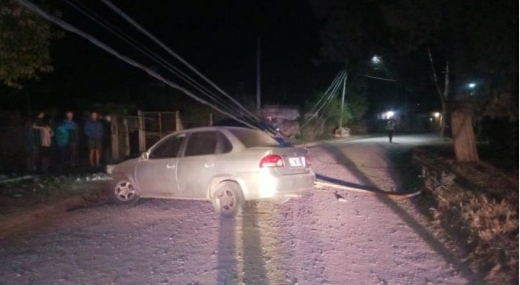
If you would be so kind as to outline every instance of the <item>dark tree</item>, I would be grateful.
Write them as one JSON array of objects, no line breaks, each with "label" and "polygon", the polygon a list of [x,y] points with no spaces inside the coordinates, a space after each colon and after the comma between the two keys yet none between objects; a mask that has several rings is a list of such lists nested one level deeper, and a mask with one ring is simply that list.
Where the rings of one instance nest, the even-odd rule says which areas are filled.
[{"label": "dark tree", "polygon": [[[345,96],[345,112],[349,112],[349,119],[359,120],[368,109],[368,105],[365,84],[366,78],[357,75],[361,73],[370,73],[374,71],[371,65],[371,59],[374,55],[385,56],[385,33],[380,24],[381,20],[377,3],[372,1],[310,0],[310,4],[317,16],[321,25],[320,37],[322,44],[320,51],[322,58],[328,61],[342,65],[347,75],[346,84],[354,88],[347,88]],[[342,104],[341,100],[337,104]]]},{"label": "dark tree", "polygon": [[[404,54],[423,53],[429,62],[430,76],[443,107],[443,123],[448,123],[450,117],[456,121],[451,129],[458,161],[478,161],[478,155],[475,150],[461,153],[462,149],[474,150],[476,143],[473,131],[466,128],[472,128],[471,109],[467,104],[471,95],[478,95],[478,90],[468,90],[468,83],[475,80],[479,89],[483,90],[493,84],[501,84],[514,78],[511,74],[518,74],[517,34],[514,27],[518,27],[518,17],[514,13],[516,5],[513,1],[482,1],[478,2],[467,0],[455,1],[397,0],[389,4],[382,5],[381,10],[392,33],[392,44]],[[446,135],[449,124],[443,124],[442,133]],[[453,110],[454,117],[448,113]]]},{"label": "dark tree", "polygon": [[5,85],[16,88],[22,88],[22,81],[38,79],[40,73],[49,72],[53,70],[52,61],[50,54],[50,44],[52,39],[61,35],[53,30],[49,22],[35,14],[29,11],[13,0],[0,0],[1,9],[0,10],[0,82]]},{"label": "dark tree", "polygon": [[344,64],[347,69],[352,69],[366,66],[370,59],[374,54],[381,55],[385,50],[386,43],[385,27],[381,25],[381,18],[377,3],[372,1],[366,1],[316,0],[310,0],[311,5],[322,25],[320,36],[322,41],[322,46],[320,53],[325,59]]}]

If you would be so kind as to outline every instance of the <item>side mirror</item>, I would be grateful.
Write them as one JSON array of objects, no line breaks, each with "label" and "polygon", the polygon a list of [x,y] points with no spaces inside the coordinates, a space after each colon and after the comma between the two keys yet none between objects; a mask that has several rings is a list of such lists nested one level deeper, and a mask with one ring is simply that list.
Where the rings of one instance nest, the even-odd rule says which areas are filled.
[{"label": "side mirror", "polygon": [[149,158],[149,152],[143,152],[141,155],[141,160],[148,160]]}]

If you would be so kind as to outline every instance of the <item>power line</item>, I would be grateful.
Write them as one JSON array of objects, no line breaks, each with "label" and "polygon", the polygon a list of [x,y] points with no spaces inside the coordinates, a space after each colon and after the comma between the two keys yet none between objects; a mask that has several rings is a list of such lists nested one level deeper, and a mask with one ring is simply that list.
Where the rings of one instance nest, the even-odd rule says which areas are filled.
[{"label": "power line", "polygon": [[113,55],[119,59],[131,65],[144,71],[151,76],[165,83],[171,87],[179,90],[199,102],[209,106],[218,111],[250,127],[257,129],[257,127],[252,125],[228,112],[224,111],[212,104],[194,94],[188,90],[166,79],[149,68],[146,67],[134,60],[126,56],[122,55],[107,45],[103,43],[94,37],[84,32],[62,20],[61,19],[46,12],[41,9],[36,5],[26,0],[15,0],[19,3],[37,14],[63,28],[64,29],[74,33],[88,40],[95,45]]},{"label": "power line", "polygon": [[[317,110],[313,111],[312,110],[312,115],[307,121],[302,124],[301,128],[305,127],[318,113],[318,120],[322,118],[324,114],[323,111],[320,115],[320,111],[325,108],[326,109],[334,97],[343,80],[347,75],[346,71],[341,70],[338,74],[336,78],[331,84],[320,100],[318,102],[313,109],[317,108]],[[330,91],[330,93],[327,97],[327,91]],[[321,103],[320,103],[323,99],[325,101]]]},{"label": "power line", "polygon": [[368,75],[359,73],[357,73],[361,76],[374,79],[386,81],[395,82],[397,81],[395,79],[385,78],[384,78],[373,76]]},{"label": "power line", "polygon": [[132,38],[90,9],[77,1],[71,0],[77,4],[75,4],[67,0],[63,0],[75,9],[118,37],[166,69],[185,81],[199,91],[207,96],[220,106],[224,108],[229,112],[234,111],[233,106],[227,105],[223,101],[218,99],[216,95],[210,91],[205,87],[183,72],[171,64],[166,61],[155,53],[144,46]]},{"label": "power line", "polygon": [[322,100],[327,100],[324,98],[327,98],[327,95],[336,84],[341,77],[343,73],[343,71],[339,71],[332,83],[329,85],[327,89],[323,95],[313,107],[310,111],[312,113],[316,112],[315,111],[315,108],[320,105]]},{"label": "power line", "polygon": [[109,1],[107,0],[100,0],[108,6],[131,24],[140,31],[151,39],[157,44],[167,51],[167,52],[189,68],[195,73],[205,80],[212,86],[237,105],[243,111],[252,116],[256,117],[238,102],[229,95],[210,80],[202,74],[195,68],[180,56],[173,51],[165,45],[149,32],[140,25],[133,20],[130,16],[125,13],[120,9]]}]

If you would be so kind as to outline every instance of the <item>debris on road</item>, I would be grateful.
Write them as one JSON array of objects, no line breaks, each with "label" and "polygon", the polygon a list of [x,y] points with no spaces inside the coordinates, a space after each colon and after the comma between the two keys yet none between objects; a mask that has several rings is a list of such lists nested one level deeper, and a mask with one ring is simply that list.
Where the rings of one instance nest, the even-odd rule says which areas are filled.
[{"label": "debris on road", "polygon": [[336,192],[334,193],[336,198],[339,202],[347,202],[347,201],[344,197],[340,195]]},{"label": "debris on road", "polygon": [[101,172],[92,174],[82,177],[77,177],[75,181],[78,182],[82,182],[97,181],[101,181],[112,180],[113,178],[109,175],[105,173]]},{"label": "debris on road", "polygon": [[4,175],[0,175],[0,184],[3,184],[16,182],[24,180],[32,179],[33,177],[32,175],[28,175],[16,177],[8,178],[8,177]]},{"label": "debris on road", "polygon": [[341,184],[334,183],[317,180],[314,185],[319,188],[332,188],[344,190],[364,193],[369,194],[376,194],[390,196],[397,198],[408,198],[420,195],[422,192],[422,190],[419,190],[411,192],[393,192],[381,190],[374,189],[372,190],[341,185]]}]

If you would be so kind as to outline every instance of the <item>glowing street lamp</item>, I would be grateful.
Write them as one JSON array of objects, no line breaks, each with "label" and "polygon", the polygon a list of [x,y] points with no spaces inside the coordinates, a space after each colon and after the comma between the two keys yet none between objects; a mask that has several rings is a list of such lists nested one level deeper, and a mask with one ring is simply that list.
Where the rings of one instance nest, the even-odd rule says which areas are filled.
[{"label": "glowing street lamp", "polygon": [[393,118],[395,114],[394,111],[387,111],[386,114],[386,118],[389,119]]},{"label": "glowing street lamp", "polygon": [[471,82],[467,85],[470,91],[469,92],[470,97],[471,96],[474,96],[476,92],[476,90],[475,92],[477,84],[473,82]]},{"label": "glowing street lamp", "polygon": [[374,55],[371,60],[373,64],[377,64],[381,63],[381,58],[379,56],[375,55]]}]

